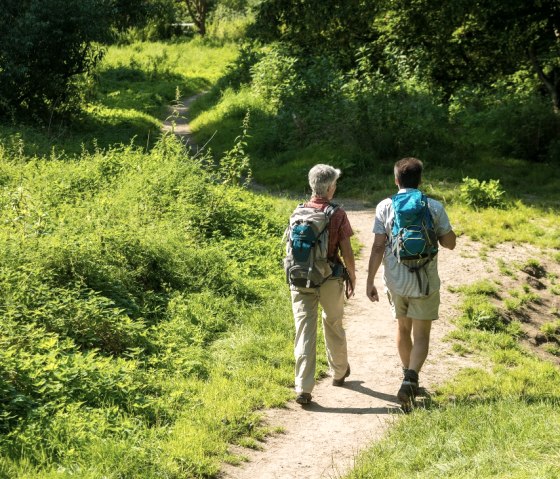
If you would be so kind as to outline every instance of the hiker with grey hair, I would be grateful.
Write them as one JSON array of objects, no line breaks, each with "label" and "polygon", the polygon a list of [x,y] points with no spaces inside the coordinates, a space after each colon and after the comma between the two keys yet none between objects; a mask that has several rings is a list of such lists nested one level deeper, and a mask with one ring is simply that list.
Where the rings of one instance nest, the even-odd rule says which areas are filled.
[{"label": "hiker with grey hair", "polygon": [[285,265],[287,280],[290,286],[292,306],[295,323],[295,382],[296,402],[304,406],[311,401],[315,380],[318,307],[322,306],[322,319],[328,363],[331,371],[333,386],[343,386],[346,378],[350,375],[350,366],[348,362],[347,343],[343,320],[345,293],[348,298],[353,295],[356,278],[354,257],[350,242],[353,232],[345,211],[332,201],[341,171],[328,165],[317,164],[309,172],[308,178],[312,193],[311,198],[305,203],[298,206],[290,218]]},{"label": "hiker with grey hair", "polygon": [[432,322],[438,318],[440,299],[440,280],[437,267],[438,245],[451,250],[455,248],[456,238],[443,205],[439,202],[425,196],[419,189],[423,167],[422,161],[409,157],[396,162],[394,168],[395,183],[398,188],[397,194],[380,202],[377,206],[373,230],[374,240],[369,261],[366,293],[371,302],[379,301],[379,294],[374,282],[377,270],[383,262],[383,281],[392,312],[397,321],[397,348],[402,364],[404,377],[396,396],[405,412],[410,411],[419,388],[419,373],[428,354]]}]

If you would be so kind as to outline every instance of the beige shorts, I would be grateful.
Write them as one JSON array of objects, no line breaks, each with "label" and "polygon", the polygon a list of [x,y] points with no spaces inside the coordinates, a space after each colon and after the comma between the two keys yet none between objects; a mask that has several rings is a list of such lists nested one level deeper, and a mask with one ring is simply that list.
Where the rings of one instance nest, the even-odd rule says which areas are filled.
[{"label": "beige shorts", "polygon": [[411,319],[426,320],[437,320],[439,315],[440,295],[439,290],[432,293],[427,296],[421,297],[412,297],[402,296],[392,293],[388,289],[386,292],[394,318],[403,318],[407,317]]}]

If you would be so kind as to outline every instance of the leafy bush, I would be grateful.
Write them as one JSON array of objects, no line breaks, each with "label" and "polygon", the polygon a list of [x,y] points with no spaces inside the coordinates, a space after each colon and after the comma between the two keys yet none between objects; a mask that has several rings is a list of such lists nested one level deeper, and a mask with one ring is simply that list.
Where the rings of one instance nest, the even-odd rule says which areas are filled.
[{"label": "leafy bush", "polygon": [[173,35],[174,31],[173,23],[185,13],[180,3],[173,0],[113,0],[113,26],[118,32],[117,37],[120,42],[127,41],[150,40],[155,41],[169,38]]},{"label": "leafy bush", "polygon": [[235,9],[224,3],[220,2],[215,9],[211,12],[207,32],[208,36],[213,40],[222,42],[231,41],[242,41],[245,37],[246,31],[253,19],[251,15],[246,12],[239,4]]},{"label": "leafy bush", "polygon": [[406,156],[417,156],[435,163],[448,164],[465,156],[464,149],[458,141],[459,137],[450,121],[447,110],[430,95],[398,84],[392,84],[377,76],[371,82],[362,80],[350,82],[345,90],[349,101],[344,113],[345,122],[341,126],[346,135],[360,147],[370,166],[377,160],[391,160]]},{"label": "leafy bush", "polygon": [[79,75],[89,73],[101,58],[102,50],[96,42],[107,38],[109,32],[110,0],[27,0],[23,1],[7,0],[3,4],[3,13],[0,19],[0,56],[1,62],[0,89],[0,110],[11,112],[38,112],[44,115],[48,113],[66,111],[79,97],[77,79]]},{"label": "leafy bush", "polygon": [[[0,476],[10,463],[10,477],[17,477],[26,463],[34,463],[37,478],[55,462],[60,470],[78,462],[89,471],[94,471],[101,456],[105,475],[122,470],[118,457],[124,460],[131,443],[137,444],[140,461],[130,468],[130,477],[145,477],[152,468],[176,478],[172,461],[161,458],[161,438],[167,438],[167,428],[179,417],[196,415],[195,436],[220,420],[206,415],[199,407],[200,398],[222,376],[212,354],[213,344],[239,327],[260,329],[264,324],[257,318],[260,308],[264,318],[285,315],[266,303],[281,281],[279,242],[285,220],[265,197],[257,197],[239,186],[228,186],[240,178],[239,164],[227,162],[216,170],[208,160],[190,157],[184,145],[171,134],[162,138],[149,153],[131,146],[83,154],[75,158],[27,158],[0,151],[0,246],[3,252],[0,273],[0,421]],[[213,467],[208,446],[193,452],[190,442],[172,457],[207,472]],[[240,417],[248,414],[263,399],[257,398],[243,405]],[[249,431],[221,424],[220,428],[232,437]]]},{"label": "leafy bush", "polygon": [[560,158],[558,135],[560,120],[550,107],[549,100],[531,90],[527,91],[527,87],[517,88],[498,86],[490,90],[474,89],[470,88],[466,91],[459,91],[453,98],[451,107],[455,113],[455,119],[464,129],[471,142],[479,149],[488,151],[491,155],[517,158],[533,162],[558,162]]},{"label": "leafy bush", "polygon": [[500,185],[498,180],[481,181],[477,179],[467,177],[463,179],[460,189],[460,200],[465,204],[475,209],[484,208],[502,208],[506,206],[503,198],[505,192]]},{"label": "leafy bush", "polygon": [[287,101],[295,94],[295,84],[297,80],[297,73],[296,64],[298,60],[286,47],[281,44],[269,46],[264,57],[251,68],[252,86],[255,92],[261,96],[273,106],[278,108]]}]

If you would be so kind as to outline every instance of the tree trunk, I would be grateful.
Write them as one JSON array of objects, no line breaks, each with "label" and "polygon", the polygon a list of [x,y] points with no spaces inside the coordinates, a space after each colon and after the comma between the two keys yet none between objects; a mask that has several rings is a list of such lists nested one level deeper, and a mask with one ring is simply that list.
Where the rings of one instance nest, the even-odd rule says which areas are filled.
[{"label": "tree trunk", "polygon": [[205,36],[206,32],[206,19],[208,7],[208,0],[185,0],[186,5],[189,13],[193,21],[201,36]]},{"label": "tree trunk", "polygon": [[533,47],[530,47],[528,51],[529,58],[536,73],[548,92],[552,102],[553,109],[556,114],[560,114],[560,69],[554,67],[549,76],[545,74],[538,60]]}]

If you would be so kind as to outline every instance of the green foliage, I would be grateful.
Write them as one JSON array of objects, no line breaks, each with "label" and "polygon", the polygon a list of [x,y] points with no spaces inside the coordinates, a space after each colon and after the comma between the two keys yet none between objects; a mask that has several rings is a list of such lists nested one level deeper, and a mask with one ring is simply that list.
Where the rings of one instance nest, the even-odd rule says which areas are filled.
[{"label": "green foliage", "polygon": [[242,134],[235,139],[233,147],[225,153],[220,162],[220,167],[219,172],[220,178],[223,184],[232,186],[241,184],[248,185],[251,181],[251,176],[250,159],[246,152],[247,140],[250,137],[248,133],[249,126],[250,112],[248,111],[243,120],[242,129]]},{"label": "green foliage", "polygon": [[498,295],[498,288],[497,284],[489,280],[482,280],[477,282],[465,285],[462,285],[458,287],[450,288],[451,292],[458,292],[469,296],[478,295],[492,297],[492,296],[497,297]]},{"label": "green foliage", "polygon": [[[32,158],[0,155],[1,188],[0,243],[3,253],[0,274],[0,323],[3,333],[0,346],[0,462],[13,478],[22,475],[26,464],[33,464],[33,477],[47,477],[52,464],[67,472],[80,463],[82,478],[126,474],[130,477],[179,477],[183,474],[212,475],[225,454],[225,442],[260,434],[252,410],[264,403],[281,403],[286,395],[292,344],[285,335],[290,306],[276,298],[283,292],[278,243],[286,219],[269,200],[228,183],[238,178],[237,164],[222,165],[216,172],[207,158],[191,158],[181,142],[170,135],[162,138],[148,154],[132,146],[85,152],[74,158]],[[180,427],[187,417],[192,436],[212,440],[199,442],[169,436],[170,427]],[[216,416],[200,402],[208,394],[220,397],[225,409]],[[226,355],[213,351],[216,341],[230,341],[236,347]],[[258,338],[258,350],[249,345],[237,348],[248,337]],[[131,444],[135,444],[135,459],[123,470],[122,462],[128,460]],[[246,384],[248,377],[264,391],[262,395]],[[268,363],[277,364],[277,371],[271,376]],[[215,182],[222,174],[229,181]]]},{"label": "green foliage", "polygon": [[522,0],[511,1],[506,3],[498,1],[489,2],[482,7],[471,2],[440,2],[399,0],[390,3],[385,22],[386,42],[399,52],[413,68],[419,68],[423,76],[427,76],[450,95],[461,85],[490,84],[506,75],[531,68],[538,77],[557,110],[559,106],[558,84],[554,82],[560,68],[554,31],[560,20],[560,8],[555,0],[544,0],[534,8]]},{"label": "green foliage", "polygon": [[178,21],[185,12],[180,3],[173,0],[113,0],[113,11],[112,24],[117,32],[116,35],[119,42],[143,40],[149,40],[153,41],[171,38],[176,31],[172,24]]},{"label": "green foliage", "polygon": [[243,1],[219,2],[215,9],[211,13],[207,33],[208,37],[213,41],[224,42],[241,42],[245,39],[247,29],[253,20],[253,15],[247,12],[247,7],[243,4],[248,2]]},{"label": "green foliage", "polygon": [[495,180],[481,181],[477,179],[465,177],[463,180],[460,190],[460,200],[465,204],[475,209],[484,208],[503,208],[505,205],[503,197],[505,192],[500,185],[499,180]]},{"label": "green foliage", "polygon": [[305,57],[309,53],[336,57],[339,62],[351,65],[353,51],[376,35],[372,30],[373,21],[379,9],[377,2],[365,2],[358,0],[306,0],[298,2],[287,2],[280,0],[266,0],[259,3],[254,27],[250,30],[249,34],[254,37],[267,42],[280,40],[291,44],[305,52]]},{"label": "green foliage", "polygon": [[511,298],[507,298],[504,300],[504,304],[507,310],[513,312],[519,311],[523,307],[529,304],[534,303],[538,303],[541,301],[539,295],[531,292],[521,291],[513,290],[515,291],[510,291]]},{"label": "green foliage", "polygon": [[[213,47],[195,40],[188,42],[160,42],[148,43],[144,42],[108,47],[102,61],[95,70],[96,83],[91,83],[82,91],[88,102],[81,105],[82,110],[78,116],[74,116],[71,123],[53,122],[49,128],[42,124],[24,125],[0,124],[0,144],[7,156],[45,156],[61,157],[63,153],[80,155],[83,149],[94,151],[97,147],[107,148],[116,144],[136,144],[151,150],[161,133],[160,127],[161,119],[167,116],[168,105],[175,100],[177,89],[184,98],[205,89],[222,75],[227,63],[237,56],[236,46],[230,44],[218,47]],[[229,148],[234,136],[224,144]]]},{"label": "green foliage", "polygon": [[522,264],[520,270],[535,278],[544,278],[547,274],[545,267],[541,264],[539,260],[533,258],[529,258]]},{"label": "green foliage", "polygon": [[517,76],[509,77],[492,88],[474,89],[470,87],[455,93],[450,106],[455,120],[468,132],[469,141],[479,149],[488,150],[499,156],[520,158],[532,162],[548,162],[556,164],[560,157],[555,151],[560,125],[560,119],[550,107],[550,102],[534,92],[535,88],[531,83],[526,84],[525,78],[532,79],[531,74],[523,69]]},{"label": "green foliage", "polygon": [[[418,478],[470,478],[511,477],[523,478],[538,477],[555,477],[555,454],[550,452],[549,444],[557,444],[558,440],[551,426],[557,427],[560,422],[560,417],[553,406],[539,401],[529,405],[522,401],[507,398],[488,403],[472,401],[451,403],[440,408],[417,412],[397,422],[385,439],[375,444],[358,458],[355,468],[345,477],[349,479],[384,478],[396,479],[412,475]],[[472,382],[481,376],[473,374],[467,386],[472,386]],[[465,387],[476,399],[474,388]],[[464,373],[462,381],[469,380]],[[477,391],[484,393],[483,388]]]},{"label": "green foliage", "polygon": [[[491,246],[501,243],[510,242],[517,244],[528,243],[546,248],[560,248],[560,232],[554,209],[529,206],[520,201],[508,205],[506,212],[502,209],[490,208],[475,210],[466,205],[455,203],[449,207],[450,217],[454,218],[454,222],[465,225],[469,235],[473,240],[480,241]],[[508,264],[499,262],[499,266],[504,275],[514,275],[515,273]]]},{"label": "green foliage", "polygon": [[497,332],[505,330],[506,324],[497,307],[492,304],[485,296],[479,295],[469,295],[464,301],[461,307],[463,313],[459,323],[468,328],[473,328],[485,331]]},{"label": "green foliage", "polygon": [[0,20],[0,57],[1,61],[0,90],[0,110],[4,113],[38,113],[46,118],[54,113],[63,112],[76,105],[80,98],[79,75],[90,74],[102,56],[102,50],[96,42],[106,39],[109,31],[110,5],[109,0],[64,1],[60,0],[33,0],[19,1],[7,0],[3,5],[3,14]]}]

